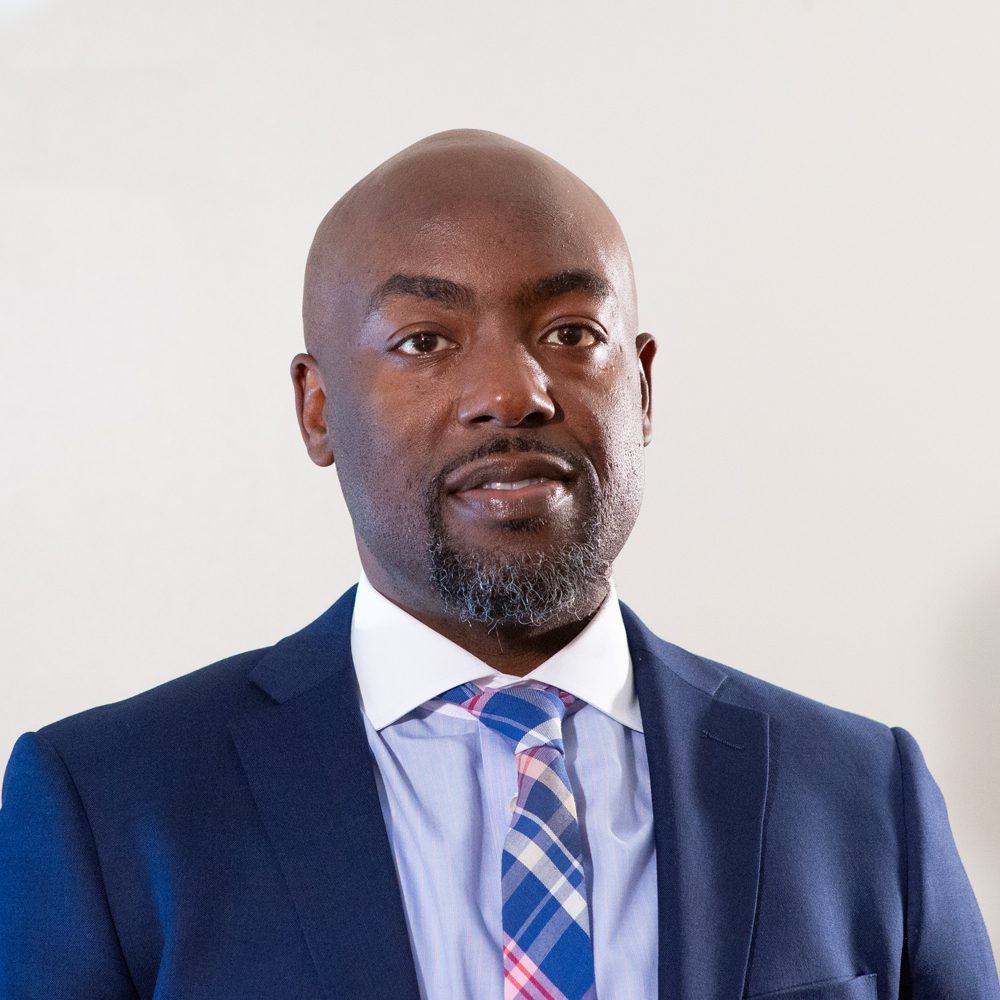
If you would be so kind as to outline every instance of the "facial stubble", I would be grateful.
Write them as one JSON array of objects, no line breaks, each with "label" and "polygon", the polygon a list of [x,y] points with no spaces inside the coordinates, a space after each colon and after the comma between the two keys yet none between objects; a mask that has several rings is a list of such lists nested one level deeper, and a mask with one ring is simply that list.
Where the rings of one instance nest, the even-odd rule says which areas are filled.
[{"label": "facial stubble", "polygon": [[[429,484],[424,497],[424,513],[428,529],[429,580],[447,609],[461,621],[492,626],[540,626],[578,620],[593,612],[593,596],[605,592],[611,566],[607,549],[601,485],[591,466],[583,464],[577,455],[519,439],[502,441],[477,452],[476,456],[514,451],[540,451],[559,456],[575,470],[574,488],[579,510],[570,538],[554,543],[525,544],[524,537],[508,548],[477,549],[459,544],[450,534],[443,519],[443,480],[447,470]],[[514,535],[545,535],[553,526],[546,517],[508,521],[499,528]]]}]

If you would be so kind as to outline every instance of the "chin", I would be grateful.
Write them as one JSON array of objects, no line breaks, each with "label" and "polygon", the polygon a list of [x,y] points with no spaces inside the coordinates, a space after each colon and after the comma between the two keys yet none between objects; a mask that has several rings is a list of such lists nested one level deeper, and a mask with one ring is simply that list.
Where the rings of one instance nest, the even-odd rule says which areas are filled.
[{"label": "chin", "polygon": [[[461,620],[493,625],[520,626],[538,626],[583,618],[594,610],[595,600],[602,598],[610,570],[610,560],[604,557],[599,536],[592,534],[587,537],[534,545],[513,545],[498,549],[471,549],[452,545],[449,539],[439,536],[432,541],[430,582],[446,604]],[[521,529],[526,535],[531,526]]]}]

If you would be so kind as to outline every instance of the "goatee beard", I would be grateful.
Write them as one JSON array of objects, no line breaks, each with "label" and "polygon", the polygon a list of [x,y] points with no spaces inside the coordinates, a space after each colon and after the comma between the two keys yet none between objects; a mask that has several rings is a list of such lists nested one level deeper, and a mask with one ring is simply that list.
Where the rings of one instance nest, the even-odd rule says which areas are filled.
[{"label": "goatee beard", "polygon": [[[610,574],[611,562],[602,554],[605,549],[598,510],[596,477],[587,476],[578,457],[532,441],[502,440],[466,459],[510,451],[538,451],[557,455],[569,461],[580,474],[577,483],[582,505],[575,538],[563,544],[510,554],[500,550],[461,549],[450,540],[444,528],[441,510],[441,475],[430,485],[425,498],[425,514],[429,528],[430,581],[449,611],[461,621],[492,626],[537,626],[580,619],[593,612],[593,596],[604,591]],[[544,519],[508,522],[504,527],[512,533],[531,532],[545,527]]]}]

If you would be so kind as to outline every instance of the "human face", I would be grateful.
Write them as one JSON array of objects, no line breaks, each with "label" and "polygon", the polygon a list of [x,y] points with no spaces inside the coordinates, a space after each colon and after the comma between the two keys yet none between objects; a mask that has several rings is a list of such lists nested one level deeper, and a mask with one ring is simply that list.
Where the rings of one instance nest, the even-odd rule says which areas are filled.
[{"label": "human face", "polygon": [[[450,612],[475,620],[538,625],[547,619],[581,617],[604,598],[607,572],[638,517],[643,481],[642,449],[649,437],[649,384],[653,339],[634,332],[634,301],[627,252],[606,224],[573,214],[499,209],[495,203],[475,201],[405,218],[380,242],[371,262],[341,293],[353,316],[349,332],[328,341],[312,366],[304,360],[297,379],[306,440],[310,391],[322,393],[325,437],[356,529],[365,569],[407,607],[443,602]],[[466,594],[492,588],[507,594],[475,609],[456,607],[455,574],[466,579]],[[521,616],[529,606],[544,613],[530,621]]]}]

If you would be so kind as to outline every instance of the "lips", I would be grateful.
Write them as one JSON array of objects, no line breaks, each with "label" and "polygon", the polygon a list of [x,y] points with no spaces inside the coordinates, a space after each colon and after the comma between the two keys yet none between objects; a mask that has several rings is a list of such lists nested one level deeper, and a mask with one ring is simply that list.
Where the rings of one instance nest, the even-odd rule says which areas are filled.
[{"label": "lips", "polygon": [[553,456],[531,453],[509,453],[473,462],[459,468],[445,480],[445,490],[450,493],[461,493],[472,490],[515,491],[550,482],[567,482],[573,478],[573,469],[564,461]]},{"label": "lips", "polygon": [[572,499],[576,474],[572,466],[560,458],[542,453],[520,452],[492,456],[463,465],[446,478],[444,485],[449,508],[459,519],[475,529],[491,530],[516,522],[521,525],[531,521],[540,526]]}]

